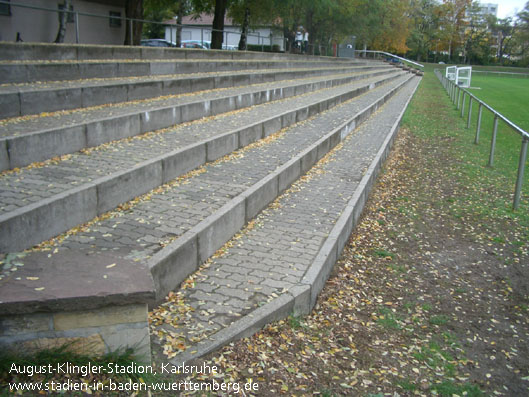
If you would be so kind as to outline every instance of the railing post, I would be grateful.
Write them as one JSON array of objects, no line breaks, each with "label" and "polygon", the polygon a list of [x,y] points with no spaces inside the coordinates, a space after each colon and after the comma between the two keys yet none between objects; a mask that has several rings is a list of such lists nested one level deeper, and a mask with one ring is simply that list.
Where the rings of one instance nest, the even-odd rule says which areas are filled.
[{"label": "railing post", "polygon": [[472,98],[473,97],[469,96],[469,106],[467,122],[467,129],[471,128],[470,127],[472,111]]},{"label": "railing post", "polygon": [[478,115],[476,132],[475,141],[474,143],[477,144],[479,143],[479,138],[481,125],[482,115],[483,106],[481,102],[480,101],[479,106]]},{"label": "railing post", "polygon": [[75,26],[76,38],[76,42],[78,45],[80,41],[79,30],[79,16],[78,12],[75,12]]},{"label": "railing post", "polygon": [[462,95],[461,110],[461,117],[465,116],[464,115],[465,104],[465,100],[466,92],[464,91],[462,91]]},{"label": "railing post", "polygon": [[204,30],[205,29],[201,28],[201,44],[203,47],[204,43]]},{"label": "railing post", "polygon": [[458,85],[457,87],[457,104],[456,108],[459,109],[460,107],[461,91],[461,89]]},{"label": "railing post", "polygon": [[130,24],[129,23],[130,31],[130,44],[132,47],[133,43],[133,20],[131,19],[129,20]]},{"label": "railing post", "polygon": [[494,159],[494,155],[496,142],[497,130],[499,117],[495,114],[494,117],[494,124],[492,137],[491,142],[491,148],[489,158],[489,164],[488,162],[489,168],[493,166]]},{"label": "railing post", "polygon": [[522,142],[519,162],[517,180],[515,190],[513,205],[513,210],[517,210],[519,206],[520,202],[522,186],[523,182],[525,165],[527,157],[527,151],[529,139],[523,136]]}]

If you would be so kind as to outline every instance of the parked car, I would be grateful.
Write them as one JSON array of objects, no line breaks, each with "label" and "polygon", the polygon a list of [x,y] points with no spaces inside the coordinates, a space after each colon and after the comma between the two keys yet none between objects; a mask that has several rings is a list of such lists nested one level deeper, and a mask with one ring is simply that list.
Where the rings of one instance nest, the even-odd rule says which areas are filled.
[{"label": "parked car", "polygon": [[158,47],[176,47],[176,43],[163,39],[143,39],[145,40],[141,40],[140,44],[141,46]]},{"label": "parked car", "polygon": [[184,48],[196,48],[207,49],[211,49],[211,43],[210,41],[190,40],[185,40],[181,42],[181,47]]}]

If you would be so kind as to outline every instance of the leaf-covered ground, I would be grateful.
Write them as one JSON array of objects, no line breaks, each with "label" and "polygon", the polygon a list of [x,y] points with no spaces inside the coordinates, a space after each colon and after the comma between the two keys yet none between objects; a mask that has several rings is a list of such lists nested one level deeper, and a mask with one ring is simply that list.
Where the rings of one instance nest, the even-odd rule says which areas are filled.
[{"label": "leaf-covered ground", "polygon": [[[520,396],[529,394],[529,237],[527,193],[523,207],[515,214],[510,209],[513,181],[495,172],[482,171],[487,158],[475,160],[469,153],[474,147],[465,145],[469,138],[463,124],[432,78],[425,78],[409,111],[393,151],[365,209],[363,217],[320,296],[312,314],[304,318],[290,318],[270,325],[252,337],[237,342],[209,357],[209,362],[218,365],[224,381],[257,382],[260,386],[256,395],[350,395],[354,396],[413,395],[473,396],[486,395]],[[206,380],[206,375],[194,378]]]}]

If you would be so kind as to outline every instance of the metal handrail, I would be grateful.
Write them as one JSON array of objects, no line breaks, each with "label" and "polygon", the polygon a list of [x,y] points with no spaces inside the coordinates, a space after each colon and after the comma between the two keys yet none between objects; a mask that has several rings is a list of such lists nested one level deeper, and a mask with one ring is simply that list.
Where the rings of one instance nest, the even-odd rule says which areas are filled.
[{"label": "metal handrail", "polygon": [[513,204],[513,210],[518,209],[521,197],[521,192],[522,188],[529,141],[529,133],[517,125],[483,101],[478,98],[467,90],[459,86],[445,76],[438,68],[433,71],[437,76],[458,110],[461,106],[461,117],[464,117],[465,105],[465,96],[468,95],[469,101],[466,129],[470,128],[472,112],[472,101],[476,101],[479,105],[476,133],[474,143],[478,145],[481,126],[482,112],[483,108],[487,109],[493,114],[494,118],[493,130],[488,165],[493,166],[497,132],[498,128],[498,121],[501,120],[512,129],[520,135],[522,139],[517,178],[514,195]]},{"label": "metal handrail", "polygon": [[367,53],[380,54],[398,59],[402,61],[406,62],[424,69],[424,65],[421,64],[411,60],[383,51],[365,50],[355,50],[355,52],[360,53]]}]

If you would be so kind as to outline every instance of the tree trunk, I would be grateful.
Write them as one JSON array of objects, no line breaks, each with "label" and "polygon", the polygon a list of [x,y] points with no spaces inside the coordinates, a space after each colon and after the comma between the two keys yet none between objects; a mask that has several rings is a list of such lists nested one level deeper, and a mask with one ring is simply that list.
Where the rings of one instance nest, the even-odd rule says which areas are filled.
[{"label": "tree trunk", "polygon": [[241,33],[240,40],[238,46],[238,50],[242,51],[246,51],[247,49],[247,37],[249,22],[250,11],[248,7],[246,7],[245,12],[243,24],[241,29]]},{"label": "tree trunk", "polygon": [[176,42],[176,46],[179,47],[181,46],[182,26],[182,22],[184,11],[184,3],[183,5],[184,0],[180,0],[179,2],[179,6],[177,16],[177,21]]},{"label": "tree trunk", "polygon": [[[127,20],[125,23],[125,36],[124,45],[139,45],[141,40],[143,24],[142,22],[135,21],[131,21]],[[127,0],[125,4],[125,14],[126,18],[139,19],[143,19],[143,0]],[[132,36],[131,38],[131,34],[130,23],[133,23]]]},{"label": "tree trunk", "polygon": [[224,21],[226,10],[227,4],[227,0],[215,0],[215,6],[213,23],[212,27],[213,31],[212,30],[211,49],[222,49],[222,46],[224,38]]},{"label": "tree trunk", "polygon": [[56,38],[54,42],[57,43],[63,43],[66,32],[66,26],[67,22],[68,12],[64,12],[70,10],[71,4],[71,0],[65,0],[62,6],[63,7],[59,13],[59,27]]}]

